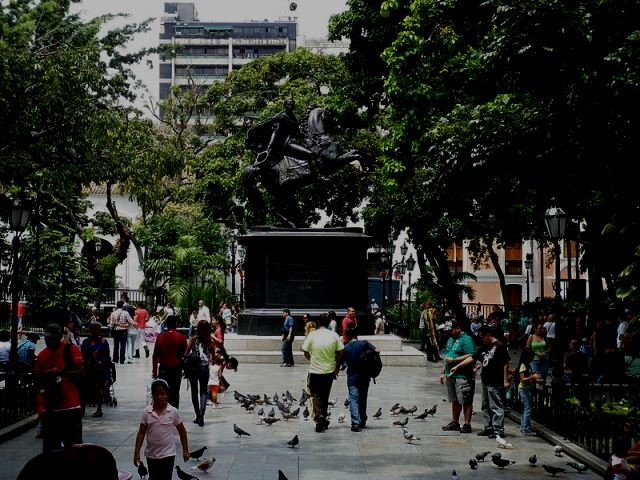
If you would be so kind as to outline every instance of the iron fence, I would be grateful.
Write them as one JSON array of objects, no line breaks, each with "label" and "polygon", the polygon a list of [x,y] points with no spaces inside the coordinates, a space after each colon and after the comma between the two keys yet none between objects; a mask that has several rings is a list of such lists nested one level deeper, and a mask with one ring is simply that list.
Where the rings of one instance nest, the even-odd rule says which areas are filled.
[{"label": "iron fence", "polygon": [[38,391],[34,377],[32,373],[14,372],[2,372],[0,375],[0,429],[4,428],[26,418],[34,414],[36,410],[36,398]]},{"label": "iron fence", "polygon": [[[608,460],[611,454],[614,440],[623,435],[625,421],[638,422],[638,412],[639,382],[635,380],[624,384],[604,384],[594,383],[572,384],[556,383],[549,386],[539,386],[532,393],[532,419],[550,429],[562,435],[603,460]],[[521,414],[522,406],[518,394],[511,396],[511,408]]]}]

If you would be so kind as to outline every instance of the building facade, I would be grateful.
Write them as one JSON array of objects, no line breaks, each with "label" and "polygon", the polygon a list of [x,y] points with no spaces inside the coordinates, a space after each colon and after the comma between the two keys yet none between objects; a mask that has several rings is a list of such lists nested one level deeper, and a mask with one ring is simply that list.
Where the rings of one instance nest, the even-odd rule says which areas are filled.
[{"label": "building facade", "polygon": [[159,100],[167,98],[173,85],[186,88],[190,83],[204,87],[225,79],[231,71],[239,68],[257,58],[281,52],[290,52],[296,49],[297,22],[292,18],[275,21],[225,22],[200,22],[194,3],[169,2],[164,4],[164,14],[161,18],[159,39],[161,45],[170,45],[176,49],[175,55],[161,55],[159,65]]}]

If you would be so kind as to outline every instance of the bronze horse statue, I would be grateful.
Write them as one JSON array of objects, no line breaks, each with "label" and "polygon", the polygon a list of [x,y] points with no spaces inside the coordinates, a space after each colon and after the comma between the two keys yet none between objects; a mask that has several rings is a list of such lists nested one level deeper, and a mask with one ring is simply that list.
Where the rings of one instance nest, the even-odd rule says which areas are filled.
[{"label": "bronze horse statue", "polygon": [[299,226],[295,219],[297,206],[293,205],[290,192],[291,188],[309,185],[319,178],[328,176],[345,166],[350,164],[359,170],[365,172],[369,171],[375,161],[372,156],[359,150],[342,151],[338,142],[331,134],[332,120],[330,114],[325,108],[315,105],[307,108],[300,127],[293,113],[293,101],[288,98],[285,102],[285,110],[267,121],[250,128],[247,133],[246,144],[256,156],[254,163],[244,169],[244,179],[250,190],[252,185],[259,181],[274,198],[273,213],[290,226]]}]

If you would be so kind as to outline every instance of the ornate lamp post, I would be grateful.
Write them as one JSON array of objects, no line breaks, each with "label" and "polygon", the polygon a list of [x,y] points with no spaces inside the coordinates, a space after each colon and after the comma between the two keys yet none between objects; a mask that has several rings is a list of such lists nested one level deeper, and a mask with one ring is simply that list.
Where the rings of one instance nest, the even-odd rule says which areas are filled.
[{"label": "ornate lamp post", "polygon": [[236,263],[237,243],[235,235],[231,235],[230,240],[231,267],[231,282],[232,290],[231,292],[235,299],[236,291],[236,283],[235,279],[236,269]]},{"label": "ornate lamp post", "polygon": [[386,252],[386,256],[388,260],[388,292],[389,306],[393,305],[393,270],[394,266],[393,261],[393,256],[395,252],[396,247],[394,242],[395,238],[392,231],[387,238],[387,244],[385,248]]},{"label": "ornate lamp post", "polygon": [[407,313],[408,323],[410,327],[412,320],[411,315],[411,295],[412,289],[411,278],[412,272],[415,267],[416,261],[412,253],[406,261],[406,268],[408,272],[408,278],[407,301],[407,309],[408,315]]},{"label": "ornate lamp post", "polygon": [[12,253],[13,257],[12,262],[11,295],[12,303],[11,317],[10,352],[10,362],[13,368],[17,367],[18,362],[17,349],[18,328],[19,328],[18,308],[20,287],[19,283],[21,266],[19,257],[20,243],[20,234],[25,231],[30,219],[31,211],[31,205],[29,200],[17,198],[13,200],[10,221],[10,227],[15,233],[12,243]]},{"label": "ornate lamp post", "polygon": [[526,300],[528,304],[530,301],[530,271],[532,270],[533,264],[533,255],[532,253],[528,253],[527,252],[525,261],[526,275]]},{"label": "ornate lamp post", "polygon": [[545,223],[550,239],[554,242],[555,264],[555,299],[561,299],[560,272],[560,245],[559,240],[565,237],[564,236],[567,222],[567,215],[563,209],[555,206],[555,199],[551,199],[551,207],[545,211]]}]

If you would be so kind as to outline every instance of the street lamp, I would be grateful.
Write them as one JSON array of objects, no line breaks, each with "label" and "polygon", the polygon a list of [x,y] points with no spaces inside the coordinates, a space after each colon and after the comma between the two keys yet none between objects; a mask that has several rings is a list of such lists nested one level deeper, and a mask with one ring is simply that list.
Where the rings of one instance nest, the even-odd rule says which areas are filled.
[{"label": "street lamp", "polygon": [[17,343],[19,323],[18,314],[18,297],[20,289],[19,281],[20,277],[19,251],[20,249],[20,234],[25,231],[30,219],[31,211],[31,203],[26,199],[16,198],[13,200],[10,220],[10,227],[15,233],[12,243],[12,252],[13,256],[12,265],[11,292],[12,305],[11,316],[10,355],[10,363],[14,369],[18,366]]},{"label": "street lamp", "polygon": [[545,223],[550,238],[554,243],[555,265],[555,299],[561,299],[560,274],[560,245],[559,240],[565,237],[564,236],[567,222],[567,215],[563,209],[554,206],[555,202],[555,199],[551,199],[551,207],[545,211]]},{"label": "street lamp", "polygon": [[395,238],[393,232],[389,232],[387,239],[387,245],[385,246],[386,254],[388,261],[388,277],[389,281],[388,290],[388,296],[390,305],[394,304],[393,303],[393,269],[396,267],[393,263],[393,256],[395,252],[396,246],[394,242]]},{"label": "street lamp", "polygon": [[533,255],[532,253],[528,253],[527,252],[525,261],[526,275],[526,300],[528,304],[530,301],[530,271],[532,270],[533,264]]},{"label": "street lamp", "polygon": [[406,261],[406,268],[408,272],[408,283],[407,306],[407,311],[408,323],[411,328],[411,320],[412,322],[411,313],[411,288],[412,290],[411,278],[412,272],[415,267],[416,261],[411,253],[409,257]]},{"label": "street lamp", "polygon": [[236,263],[237,243],[235,235],[231,235],[230,240],[231,265],[231,277],[232,294],[235,299],[235,290],[236,282],[235,284]]}]

